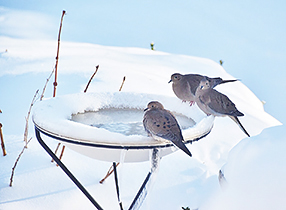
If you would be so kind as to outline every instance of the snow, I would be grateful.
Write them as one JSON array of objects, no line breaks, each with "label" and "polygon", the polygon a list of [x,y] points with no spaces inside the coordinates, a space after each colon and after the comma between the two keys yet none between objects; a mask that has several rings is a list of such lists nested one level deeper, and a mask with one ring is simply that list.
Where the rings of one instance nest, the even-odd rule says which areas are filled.
[{"label": "snow", "polygon": [[264,130],[261,135],[253,137],[250,139],[245,139],[233,148],[229,154],[228,162],[223,168],[227,182],[222,190],[218,190],[215,195],[211,198],[211,202],[200,209],[211,209],[215,210],[222,209],[231,209],[235,210],[242,209],[284,209],[286,203],[285,200],[285,195],[286,181],[281,177],[285,177],[286,173],[286,169],[281,164],[285,163],[286,159],[285,155],[286,143],[283,136],[280,136],[281,131],[285,130],[284,126],[277,127]]},{"label": "snow", "polygon": [[[286,145],[284,140],[285,128],[280,122],[264,111],[264,106],[260,99],[242,82],[220,85],[217,89],[230,97],[240,111],[246,115],[239,119],[252,137],[248,138],[230,118],[215,118],[213,128],[210,134],[199,141],[187,146],[194,156],[190,158],[178,151],[162,158],[152,191],[148,194],[147,199],[143,204],[142,209],[180,209],[188,206],[192,209],[282,209],[285,205],[285,150]],[[50,162],[50,158],[40,146],[35,138],[33,123],[30,118],[29,137],[33,138],[17,166],[14,179],[13,187],[8,186],[12,167],[24,145],[23,134],[25,119],[31,100],[36,89],[41,90],[54,65],[57,44],[55,40],[25,39],[28,33],[19,38],[12,36],[0,36],[0,66],[1,110],[0,119],[3,126],[4,138],[8,155],[0,158],[0,210],[15,209],[95,209],[92,205],[60,169]],[[168,53],[139,48],[106,46],[96,44],[61,41],[57,99],[49,99],[52,92],[52,79],[48,85],[44,101],[56,101],[74,94],[81,95],[96,65],[100,65],[99,70],[87,91],[89,95],[107,92],[117,92],[121,84],[123,76],[127,77],[122,91],[123,95],[131,92],[136,97],[152,94],[162,98],[171,97],[171,102],[166,104],[166,109],[175,110],[178,104],[183,107],[183,112],[198,113],[197,106],[190,107],[175,97],[168,82],[172,73],[198,73],[210,76],[219,76],[225,79],[235,78],[225,71],[223,67],[209,59],[192,56]],[[119,209],[113,177],[106,180],[103,185],[98,183],[105,175],[111,164],[84,156],[66,148],[63,161],[104,209]],[[125,208],[129,206],[150,168],[150,162],[122,163],[118,167],[121,199]],[[85,103],[71,101],[69,109],[62,107],[58,114],[64,119],[70,119],[72,113],[85,110]],[[219,170],[223,172],[226,181],[220,186],[218,178]],[[55,148],[58,143],[54,140],[45,138],[50,148]],[[266,88],[255,80],[255,85],[265,92]],[[1,14],[1,25],[10,16]],[[266,102],[277,105],[277,98],[273,95],[273,100]],[[141,102],[139,108],[144,109],[147,101]],[[246,79],[258,76],[249,73]],[[47,124],[51,121],[46,114]],[[277,109],[276,115],[283,112]],[[6,29],[8,29],[8,24],[4,24]],[[8,35],[13,32],[7,30]],[[93,106],[89,110],[95,110]]]},{"label": "snow", "polygon": [[[171,109],[168,109],[179,116],[181,115],[188,119],[193,119],[198,126],[193,126],[188,122],[183,131],[185,139],[194,139],[209,132],[213,124],[213,120],[209,120],[197,109],[190,109],[189,104],[183,104],[174,97],[168,97],[159,95],[122,92],[108,93],[101,93],[86,93],[66,95],[62,97],[58,97],[38,102],[34,107],[34,110],[32,118],[34,123],[40,128],[54,134],[74,139],[81,139],[86,141],[112,143],[115,144],[135,144],[142,143],[146,141],[150,144],[153,144],[151,139],[147,137],[143,127],[142,121],[144,113],[144,109],[150,101],[158,100]],[[102,123],[106,126],[112,126],[109,124],[116,122],[122,122],[122,120],[129,122],[139,122],[144,135],[136,135],[134,132],[133,135],[125,135],[120,132],[111,132],[106,129],[88,125],[86,123],[80,123],[72,119],[74,115],[87,112],[97,112],[110,109],[117,109],[117,112],[108,111],[114,116],[108,118],[106,123],[103,116],[98,116],[98,123]],[[134,115],[128,116],[120,116],[120,110],[125,110],[130,109],[140,110],[142,112],[137,112],[137,120],[134,119]],[[120,117],[125,117],[125,119],[117,119],[115,122],[113,118],[117,118]],[[84,121],[90,121],[90,119],[84,119]],[[111,129],[118,129],[116,126]],[[204,127],[199,125],[204,123]]]}]

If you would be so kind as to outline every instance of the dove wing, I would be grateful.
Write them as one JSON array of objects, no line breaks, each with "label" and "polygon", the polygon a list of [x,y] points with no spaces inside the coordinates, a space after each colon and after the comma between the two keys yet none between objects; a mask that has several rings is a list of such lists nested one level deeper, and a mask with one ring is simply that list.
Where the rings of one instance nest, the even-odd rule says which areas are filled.
[{"label": "dove wing", "polygon": [[174,116],[169,112],[165,110],[151,110],[147,112],[146,113],[143,122],[146,131],[151,134],[171,141],[182,140],[183,138],[178,124]]},{"label": "dove wing", "polygon": [[210,91],[208,91],[208,95],[209,99],[208,106],[215,112],[227,115],[236,116],[243,116],[243,113],[239,112],[236,107],[234,103],[225,95],[213,89],[210,89]]}]

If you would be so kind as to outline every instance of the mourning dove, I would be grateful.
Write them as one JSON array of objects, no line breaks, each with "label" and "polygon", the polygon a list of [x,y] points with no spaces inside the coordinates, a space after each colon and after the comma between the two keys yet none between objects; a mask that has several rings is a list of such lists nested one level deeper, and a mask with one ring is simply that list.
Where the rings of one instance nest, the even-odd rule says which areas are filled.
[{"label": "mourning dove", "polygon": [[176,119],[172,113],[164,108],[162,104],[157,101],[151,101],[148,105],[146,109],[144,110],[145,112],[143,120],[143,124],[145,129],[148,134],[148,136],[152,136],[154,139],[161,140],[168,140],[172,142],[172,143],[182,150],[191,157],[192,155],[186,146],[183,142],[184,141],[181,130]]},{"label": "mourning dove", "polygon": [[237,110],[237,109],[234,103],[225,95],[211,88],[211,84],[208,79],[204,77],[197,88],[195,95],[195,100],[198,106],[204,113],[208,115],[221,116],[228,116],[238,124],[239,126],[248,137],[250,137],[250,136],[238,119],[238,116],[244,116],[244,114]]},{"label": "mourning dove", "polygon": [[[197,74],[187,74],[183,75],[178,73],[176,73],[171,76],[171,80],[168,83],[173,82],[172,84],[172,88],[176,96],[183,101],[187,101],[190,102],[190,105],[193,105],[195,100],[195,92],[200,82],[204,77],[204,76]],[[210,87],[213,88],[218,85],[224,83],[238,81],[236,80],[223,80],[223,79],[219,77],[213,78],[206,77],[210,84]]]}]

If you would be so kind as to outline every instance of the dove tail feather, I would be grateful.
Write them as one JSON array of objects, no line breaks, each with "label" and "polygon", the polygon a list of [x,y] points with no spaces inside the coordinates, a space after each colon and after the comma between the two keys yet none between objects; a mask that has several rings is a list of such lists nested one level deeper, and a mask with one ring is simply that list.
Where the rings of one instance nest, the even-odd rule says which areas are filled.
[{"label": "dove tail feather", "polygon": [[239,80],[236,79],[232,80],[223,80],[222,78],[218,77],[214,78],[212,78],[210,82],[211,82],[211,87],[213,88],[217,86],[218,85],[230,82],[234,82]]},{"label": "dove tail feather", "polygon": [[248,133],[239,120],[237,116],[228,116],[237,123],[241,129],[241,131],[242,129],[244,133],[249,137],[250,137],[249,133]]},{"label": "dove tail feather", "polygon": [[173,140],[173,142],[177,147],[183,151],[188,155],[191,157],[192,157],[192,154],[191,153],[183,142],[179,141],[175,142]]},{"label": "dove tail feather", "polygon": [[231,82],[240,81],[236,79],[233,80],[222,80],[220,84],[229,83],[227,82]]}]

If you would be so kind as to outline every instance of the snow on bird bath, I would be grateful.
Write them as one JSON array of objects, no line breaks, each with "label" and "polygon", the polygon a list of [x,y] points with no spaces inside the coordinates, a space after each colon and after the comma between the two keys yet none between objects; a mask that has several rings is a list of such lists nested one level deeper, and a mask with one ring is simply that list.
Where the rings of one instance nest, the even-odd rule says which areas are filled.
[{"label": "snow on bird bath", "polygon": [[125,162],[132,162],[145,161],[149,160],[149,151],[156,147],[160,147],[162,151],[160,155],[164,156],[175,151],[171,141],[159,141],[147,136],[142,123],[144,113],[144,109],[150,101],[158,100],[176,115],[183,130],[182,131],[185,140],[197,140],[207,135],[213,127],[213,118],[203,116],[197,109],[190,108],[188,104],[183,104],[172,97],[159,95],[139,93],[116,92],[114,93],[84,93],[68,95],[54,98],[39,102],[34,108],[33,119],[35,126],[42,132],[63,142],[72,149],[84,155],[97,159],[107,161],[120,161],[122,152],[126,153]]},{"label": "snow on bird bath", "polygon": [[[157,100],[161,102],[171,111],[175,114],[184,133],[190,129],[196,130],[196,124],[205,118],[201,113],[180,102],[172,97],[151,94],[137,93],[116,92],[114,93],[84,93],[67,95],[46,100],[37,103],[34,109],[33,120],[36,126],[56,135],[86,141],[114,144],[152,144],[155,140],[146,136],[142,122],[144,113],[144,109],[150,101]],[[212,126],[212,122],[210,122],[203,128],[198,126],[199,133],[203,134],[208,133]]]}]

